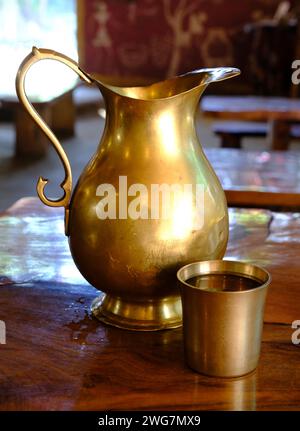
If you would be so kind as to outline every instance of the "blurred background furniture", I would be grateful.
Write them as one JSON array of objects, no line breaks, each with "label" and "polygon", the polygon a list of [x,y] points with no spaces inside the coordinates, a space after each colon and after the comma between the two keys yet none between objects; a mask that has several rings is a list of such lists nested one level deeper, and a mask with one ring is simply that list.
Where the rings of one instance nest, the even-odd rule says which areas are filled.
[{"label": "blurred background furniture", "polygon": [[[204,96],[201,103],[201,108],[204,114],[212,118],[220,120],[233,120],[236,122],[218,124],[216,131],[219,135],[223,135],[223,141],[224,146],[240,147],[240,139],[245,136],[259,136],[263,131],[264,126],[273,150],[287,150],[290,139],[290,132],[291,124],[300,120],[300,99],[280,98],[256,96]],[[261,122],[268,122],[268,124],[260,125],[256,128],[256,123],[245,123],[246,121]],[[298,128],[294,128],[292,133],[298,138]],[[239,125],[238,121],[245,122]]]},{"label": "blurred background furniture", "polygon": [[[94,87],[87,87],[78,83],[76,77],[74,76],[62,93],[55,91],[50,95],[29,97],[35,108],[46,122],[60,139],[65,139],[74,136],[75,132],[75,128],[76,116],[86,113],[96,112],[103,106],[104,102],[98,89]],[[15,94],[0,96],[0,104],[3,116],[12,123],[15,129],[15,145],[14,154],[19,159],[37,159],[46,156],[49,148],[49,141],[32,120],[24,109],[20,104]]]},{"label": "blurred background furniture", "polygon": [[[33,159],[46,156],[48,148],[48,139],[33,122],[20,104],[15,94],[0,96],[0,105],[4,115],[12,121],[15,127],[15,156],[21,158]],[[31,97],[30,99],[35,108],[50,126],[54,132],[60,136],[69,137],[74,135],[75,111],[72,94],[73,88],[67,89],[59,95],[56,91],[44,97]]]},{"label": "blurred background furniture", "polygon": [[[249,69],[249,74],[252,85],[255,90],[255,94],[274,97],[277,96],[289,96],[291,91],[291,65],[295,57],[299,42],[298,38],[299,32],[298,25],[298,21],[296,17],[290,18],[284,16],[280,19],[263,20],[245,25],[244,30],[250,40],[250,47],[248,55],[248,59],[245,66]],[[283,1],[281,4],[288,3]]]},{"label": "blurred background furniture", "polygon": [[[62,4],[45,0],[41,2],[13,0],[0,6],[2,23],[0,27],[0,54],[9,60],[0,71],[0,94],[3,101],[0,111],[0,138],[2,142],[2,154],[12,154],[8,147],[14,120],[17,124],[16,151],[20,164],[16,165],[4,157],[0,158],[2,177],[6,184],[11,184],[11,170],[22,185],[13,189],[28,194],[29,186],[26,180],[29,170],[20,168],[25,155],[28,162],[41,155],[45,157],[45,165],[41,162],[35,168],[47,171],[47,163],[51,165],[54,178],[60,178],[59,167],[51,152],[47,153],[47,140],[16,103],[13,87],[16,70],[21,60],[35,44],[59,50],[76,59],[78,52],[81,66],[102,79],[120,84],[144,84],[200,67],[213,67],[226,64],[241,67],[243,74],[238,78],[210,88],[218,94],[203,99],[204,116],[198,116],[198,128],[201,141],[207,148],[220,145],[218,139],[214,139],[211,130],[220,138],[221,146],[240,148],[244,137],[251,137],[251,142],[246,148],[264,152],[271,141],[271,149],[287,149],[291,139],[299,139],[300,102],[298,98],[290,99],[289,94],[295,95],[299,86],[291,85],[291,61],[294,55],[300,55],[296,1],[284,2],[277,0],[255,0],[242,2],[235,0],[229,5],[227,0],[219,0],[217,7],[207,0],[200,3],[194,0],[158,1],[146,0],[137,1],[79,0],[77,10],[75,0]],[[39,64],[34,67],[37,71],[27,82],[38,88],[32,94],[32,100],[45,102],[37,104],[37,108],[59,135],[65,134],[63,142],[72,161],[75,173],[80,171],[97,144],[99,134],[97,112],[103,113],[103,101],[97,88],[77,86],[77,77],[63,66],[58,70],[51,62],[38,71]],[[240,193],[239,186],[245,187],[249,206],[251,202],[250,195],[251,181],[257,179],[239,175],[245,159],[251,160],[241,149],[240,160],[233,158],[235,165],[226,171],[221,166],[225,159],[221,150],[213,158],[213,164],[221,168],[220,179],[231,177],[231,192]],[[263,165],[267,172],[279,169],[271,156],[269,167]],[[230,205],[240,202],[229,196],[228,182],[224,182]],[[267,140],[256,146],[256,138],[266,136]],[[283,193],[298,193],[292,186]],[[76,31],[78,26],[78,50]],[[214,124],[215,119],[222,120]]]},{"label": "blurred background furniture", "polygon": [[285,1],[279,4],[275,17],[271,20],[265,20],[245,25],[245,32],[249,33],[252,39],[247,66],[248,66],[252,83],[257,95],[264,95],[264,98],[260,97],[228,99],[217,98],[204,100],[202,106],[205,114],[233,121],[213,124],[213,129],[216,134],[221,137],[222,146],[240,148],[242,138],[247,137],[257,137],[266,136],[273,149],[280,150],[287,150],[290,140],[300,138],[300,127],[291,123],[299,120],[300,106],[300,99],[294,100],[289,99],[299,96],[299,87],[292,82],[292,62],[300,56],[300,7],[295,7],[291,19],[289,14],[290,6],[289,2]]},{"label": "blurred background furniture", "polygon": [[282,211],[300,211],[300,180],[299,176],[300,168],[300,160],[297,152],[293,151],[286,152],[276,151],[243,151],[231,148],[226,149],[214,148],[206,148],[205,153],[212,165],[220,180],[226,195],[228,205],[232,207],[244,207],[265,208],[274,209]]},{"label": "blurred background furniture", "polygon": [[[32,46],[48,47],[54,49],[60,49],[76,58],[77,54],[76,25],[76,5],[75,0],[71,0],[67,2],[55,2],[48,0],[39,1],[29,0],[12,0],[8,2],[0,2],[0,54],[2,61],[0,72],[0,127],[10,123],[14,131],[14,153],[18,159],[33,160],[47,155],[48,142],[43,133],[40,132],[19,104],[15,90],[15,78],[19,64],[31,50]],[[41,62],[33,68],[26,83],[26,91],[37,109],[45,120],[49,123],[60,136],[72,136],[74,131],[75,114],[72,93],[78,79],[64,67],[60,68],[52,61],[47,62]]]},{"label": "blurred background furniture", "polygon": [[[248,137],[274,137],[274,130],[272,134],[272,122],[266,123],[260,122],[228,121],[224,122],[214,122],[212,125],[212,129],[215,134],[220,137],[221,143],[221,147],[226,148],[241,148],[243,138]],[[286,142],[285,149],[289,143],[288,140],[300,140],[300,124],[291,124],[288,130],[285,131],[284,142]],[[274,146],[270,139],[271,146]],[[280,140],[279,145],[281,146]]]}]

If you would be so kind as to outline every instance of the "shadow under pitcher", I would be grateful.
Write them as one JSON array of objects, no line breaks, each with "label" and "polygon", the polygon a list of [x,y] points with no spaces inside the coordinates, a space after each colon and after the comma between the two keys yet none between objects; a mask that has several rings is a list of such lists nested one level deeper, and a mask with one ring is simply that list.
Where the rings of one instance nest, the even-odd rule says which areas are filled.
[{"label": "shadow under pitcher", "polygon": [[[32,118],[50,140],[62,162],[66,175],[61,185],[63,196],[55,201],[47,197],[44,190],[48,180],[40,177],[37,184],[37,193],[43,203],[49,206],[65,207],[65,227],[73,259],[84,278],[102,293],[92,304],[92,312],[99,320],[118,327],[135,330],[155,330],[179,327],[182,323],[182,312],[180,295],[176,282],[176,272],[182,266],[192,261],[220,259],[224,256],[228,238],[228,214],[225,196],[219,181],[202,150],[195,129],[195,116],[201,95],[210,83],[226,79],[239,74],[239,70],[232,68],[201,69],[145,87],[118,87],[99,81],[93,76],[82,71],[77,63],[62,54],[46,49],[34,48],[21,64],[16,79],[16,88],[19,99]],[[102,93],[106,107],[106,124],[99,147],[82,173],[72,194],[72,176],[69,161],[60,143],[29,101],[25,93],[24,84],[26,73],[33,64],[44,59],[58,60],[73,69],[85,83],[96,85]]]}]

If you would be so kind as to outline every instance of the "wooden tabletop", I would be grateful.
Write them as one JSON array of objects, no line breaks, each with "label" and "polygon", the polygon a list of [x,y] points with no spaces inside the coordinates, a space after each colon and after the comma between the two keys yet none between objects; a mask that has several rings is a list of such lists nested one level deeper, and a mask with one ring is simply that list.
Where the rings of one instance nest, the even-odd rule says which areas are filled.
[{"label": "wooden tabletop", "polygon": [[93,409],[228,409],[240,410],[283,409],[297,410],[300,406],[300,347],[292,344],[292,321],[300,319],[300,264],[300,214],[274,213],[263,210],[238,209],[230,211],[230,241],[227,252],[227,257],[261,264],[271,271],[273,279],[268,296],[260,364],[256,372],[240,379],[221,379],[202,376],[192,371],[184,364],[181,329],[148,333],[129,332],[104,325],[90,317],[89,305],[98,292],[82,278],[71,259],[66,238],[63,233],[63,214],[61,210],[45,207],[35,198],[27,198],[19,201],[0,217],[0,319],[6,323],[7,343],[0,345],[0,410],[22,409],[72,410]]},{"label": "wooden tabletop", "polygon": [[290,151],[286,152],[278,151],[249,151],[237,149],[213,148],[206,148],[205,152],[220,180],[227,197],[228,204],[231,206],[247,206],[267,208],[273,207],[290,208],[300,210],[300,152],[296,151]]}]

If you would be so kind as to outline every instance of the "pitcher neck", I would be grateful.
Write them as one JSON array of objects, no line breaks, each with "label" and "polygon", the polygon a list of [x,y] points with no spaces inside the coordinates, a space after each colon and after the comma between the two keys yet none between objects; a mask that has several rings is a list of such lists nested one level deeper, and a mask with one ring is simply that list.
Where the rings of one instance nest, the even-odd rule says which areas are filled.
[{"label": "pitcher neck", "polygon": [[200,98],[207,86],[200,86],[187,92],[170,97],[159,99],[149,99],[145,100],[123,96],[114,92],[107,88],[102,88],[101,91],[105,101],[107,116],[107,120],[112,121],[121,121],[127,119],[127,122],[131,117],[139,118],[143,117],[150,121],[159,115],[164,115],[167,111],[170,116],[178,117],[185,116],[193,118],[198,108]]}]

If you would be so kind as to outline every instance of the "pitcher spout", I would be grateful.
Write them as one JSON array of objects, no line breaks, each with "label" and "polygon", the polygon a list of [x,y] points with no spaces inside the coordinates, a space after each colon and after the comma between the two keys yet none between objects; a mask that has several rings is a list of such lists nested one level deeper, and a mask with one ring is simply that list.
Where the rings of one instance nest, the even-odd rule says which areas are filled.
[{"label": "pitcher spout", "polygon": [[191,77],[193,83],[194,81],[195,86],[202,85],[207,85],[213,82],[216,82],[228,79],[237,76],[241,73],[240,69],[236,68],[228,67],[219,67],[215,68],[206,68],[192,71],[180,76],[179,78],[187,78]]},{"label": "pitcher spout", "polygon": [[190,92],[198,88],[201,94],[210,83],[225,80],[240,74],[240,70],[236,68],[224,67],[218,68],[208,68],[195,70],[182,75],[146,86],[130,87],[121,87],[110,85],[106,82],[100,82],[95,79],[102,92],[108,90],[121,96],[133,99],[142,100],[146,101],[151,99],[151,101],[171,98]]}]

